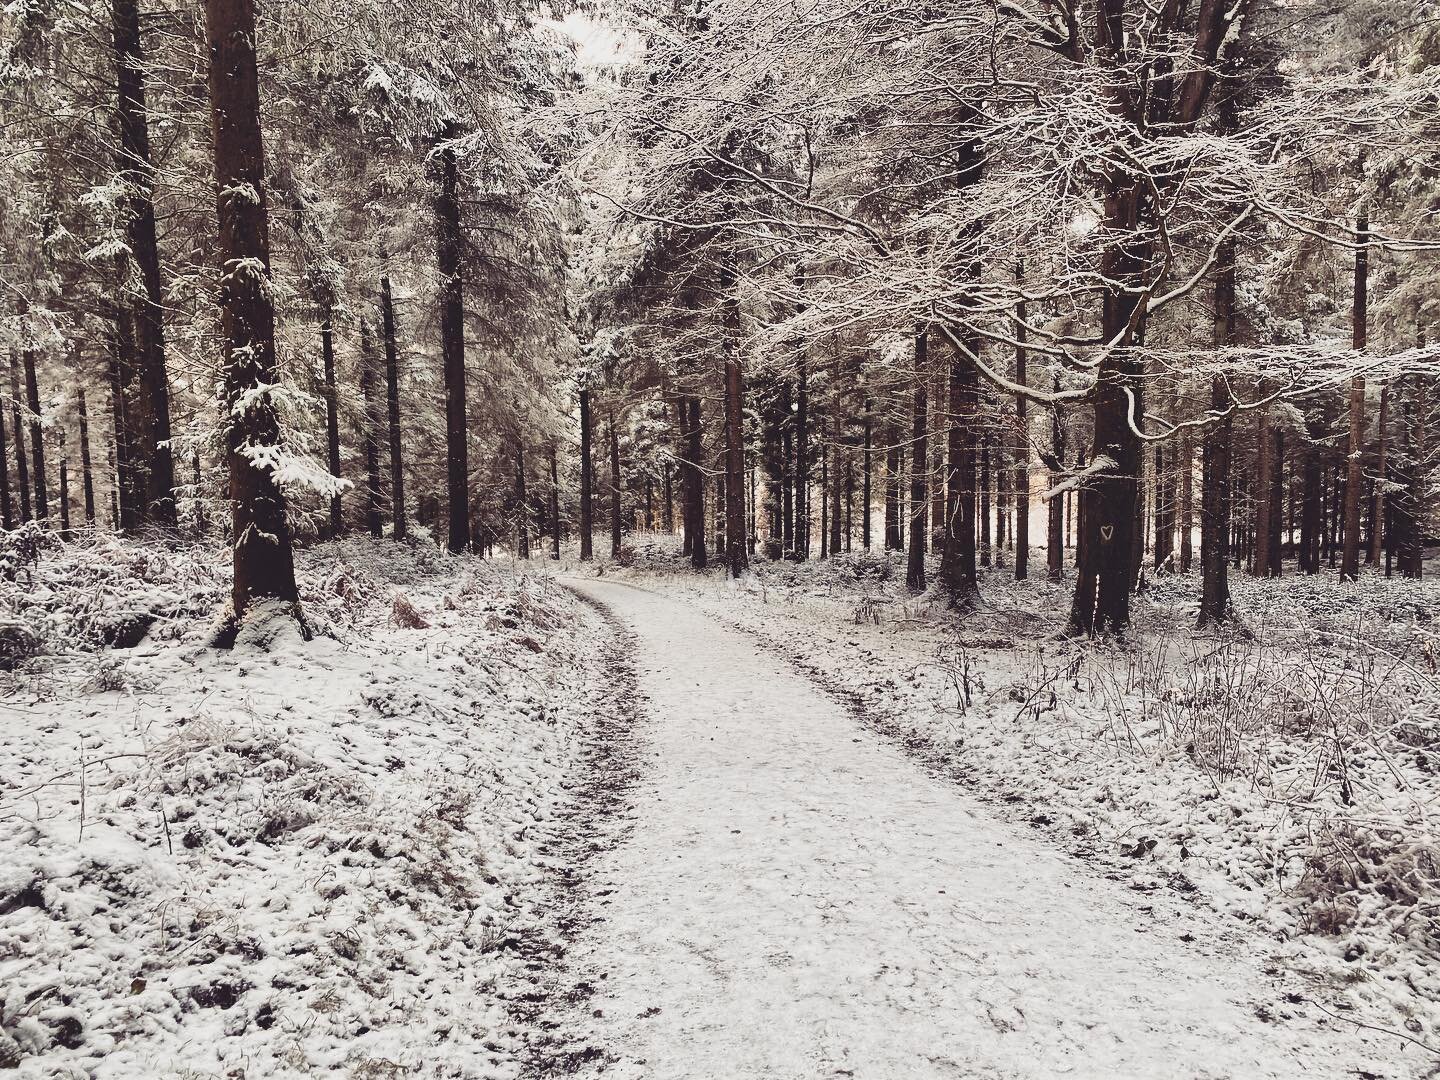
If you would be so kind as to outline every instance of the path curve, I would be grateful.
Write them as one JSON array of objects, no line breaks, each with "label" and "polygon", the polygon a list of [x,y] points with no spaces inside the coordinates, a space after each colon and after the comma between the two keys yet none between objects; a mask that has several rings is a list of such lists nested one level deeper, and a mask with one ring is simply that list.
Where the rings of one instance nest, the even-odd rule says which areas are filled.
[{"label": "path curve", "polygon": [[635,634],[638,682],[649,712],[639,731],[645,748],[627,837],[592,866],[593,922],[572,945],[566,968],[588,998],[576,1012],[577,1036],[605,1051],[579,1075],[651,1080],[863,1078],[877,1080],[1074,1077],[1197,1080],[1404,1075],[1385,1060],[1392,1044],[1360,1032],[1334,1029],[1281,1001],[1263,973],[1264,941],[1168,901],[1133,894],[989,816],[979,802],[925,771],[754,641],[663,595],[620,583],[587,578],[566,583],[614,612]]}]

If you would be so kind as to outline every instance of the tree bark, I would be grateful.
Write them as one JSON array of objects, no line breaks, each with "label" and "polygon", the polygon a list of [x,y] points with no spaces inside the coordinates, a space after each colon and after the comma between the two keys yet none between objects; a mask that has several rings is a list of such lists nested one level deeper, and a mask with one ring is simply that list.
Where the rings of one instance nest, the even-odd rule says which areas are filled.
[{"label": "tree bark", "polygon": [[[1346,478],[1343,511],[1343,545],[1340,576],[1342,581],[1358,581],[1360,542],[1360,498],[1363,482],[1363,462],[1365,411],[1365,381],[1362,375],[1352,378],[1349,391]],[[1368,255],[1369,233],[1367,213],[1363,209],[1357,218],[1352,313],[1352,347],[1357,353],[1365,350],[1367,344],[1368,292]]]},{"label": "tree bark", "polygon": [[867,396],[864,403],[863,436],[863,466],[861,508],[862,547],[868,553],[871,548],[872,482],[872,400]]},{"label": "tree bark", "polygon": [[4,409],[0,406],[0,527],[7,531],[15,528],[18,523],[16,517],[8,463],[8,437]]},{"label": "tree bark", "polygon": [[[1201,628],[1226,622],[1232,618],[1229,590],[1227,557],[1230,522],[1230,495],[1231,403],[1228,383],[1223,375],[1215,374],[1211,381],[1211,411],[1224,418],[1213,423],[1206,432],[1202,450],[1201,556],[1202,592],[1198,623]],[[1228,237],[1220,245],[1214,290],[1214,319],[1213,343],[1218,351],[1227,346],[1233,337],[1235,314],[1236,247],[1234,237]]]},{"label": "tree bark", "polygon": [[[978,417],[978,373],[972,361],[952,347],[949,368],[949,406],[948,410],[945,533],[939,576],[951,607],[969,611],[979,600],[978,576],[975,545],[975,427]],[[965,345],[975,355],[981,347],[979,337],[972,337]]]},{"label": "tree bark", "polygon": [[[1030,452],[1028,400],[1022,393],[1016,396],[1016,439],[1013,483],[1014,507],[1014,574],[1016,581],[1028,578],[1030,497]],[[1022,298],[1017,306],[1015,369],[1015,382],[1022,387],[1028,385],[1026,324],[1027,315],[1026,302]],[[1018,283],[1023,283],[1023,264],[1017,264],[1016,275]]]},{"label": "tree bark", "polygon": [[219,223],[218,255],[222,269],[219,298],[225,356],[223,393],[227,420],[226,437],[233,525],[234,578],[232,600],[234,618],[242,619],[253,602],[273,599],[295,603],[298,598],[285,500],[270,468],[257,463],[254,454],[272,452],[279,440],[279,426],[272,398],[259,390],[276,382],[274,316],[271,296],[265,174],[259,111],[254,0],[205,0],[206,25],[210,64],[209,87]]},{"label": "tree bark", "polygon": [[906,580],[909,590],[920,593],[925,587],[925,552],[928,540],[927,514],[929,507],[927,489],[929,466],[927,454],[928,418],[927,385],[929,376],[928,343],[928,327],[922,323],[915,328],[912,436],[910,452],[910,500],[909,543]]},{"label": "tree bark", "polygon": [[589,388],[581,387],[578,391],[580,419],[580,446],[581,462],[579,519],[580,539],[580,559],[587,562],[593,558],[593,470],[591,436],[592,426]]},{"label": "tree bark", "polygon": [[[86,398],[84,387],[80,385],[77,389],[77,404],[82,474],[82,490],[85,520],[87,524],[95,524],[95,495],[93,479],[92,459]],[[0,472],[4,472],[4,438],[3,427],[0,427]],[[5,516],[8,522],[9,514],[9,495],[7,482],[4,492]],[[198,490],[196,494],[197,500],[199,496]]]},{"label": "tree bark", "polygon": [[686,409],[686,459],[688,502],[686,517],[687,536],[692,532],[691,525],[693,520],[693,542],[690,553],[693,567],[698,570],[704,569],[708,563],[705,530],[705,514],[704,481],[702,470],[703,451],[701,421],[701,404],[698,397],[690,397]]},{"label": "tree bark", "polygon": [[549,452],[550,476],[549,510],[551,537],[551,559],[558,561],[561,557],[561,531],[559,506],[558,451],[556,445],[552,441]]},{"label": "tree bark", "polygon": [[127,347],[120,327],[128,327],[128,319],[122,314],[117,317],[117,330],[110,344],[109,361],[111,418],[114,450],[114,488],[113,507],[117,530],[127,533],[134,529],[134,484],[130,461],[129,425],[126,414],[125,378],[124,374],[126,363],[123,358]]},{"label": "tree bark", "polygon": [[380,281],[381,309],[385,357],[385,368],[392,530],[392,538],[397,541],[405,540],[407,534],[402,443],[398,381],[398,353],[397,330],[390,277],[388,273],[382,275]]},{"label": "tree bark", "polygon": [[[68,460],[62,455],[59,465],[59,506],[60,534],[62,539],[69,540],[71,535],[71,521],[69,499]],[[61,448],[64,449],[64,431],[60,435]]]},{"label": "tree bark", "polygon": [[807,357],[802,349],[798,364],[795,451],[796,455],[794,511],[795,515],[794,538],[795,557],[801,561],[809,558],[810,535],[809,471],[810,465],[808,402],[808,376]]},{"label": "tree bark", "polygon": [[[1050,582],[1058,582],[1062,579],[1065,542],[1065,505],[1068,492],[1049,498],[1047,508],[1047,574]],[[1050,485],[1052,489],[1064,480],[1063,468],[1066,453],[1064,428],[1059,405],[1053,405],[1051,413],[1051,446],[1054,465],[1050,472]],[[1060,386],[1058,373],[1053,379],[1053,390],[1058,393]]]},{"label": "tree bark", "polygon": [[[330,473],[337,481],[341,478],[341,466],[338,409],[338,393],[333,338],[333,318],[330,304],[327,299],[322,309],[320,328],[326,412],[327,450],[327,466]],[[329,509],[330,531],[332,538],[344,534],[343,504],[341,493],[337,490],[331,496]]]},{"label": "tree bark", "polygon": [[622,544],[622,479],[620,471],[620,463],[618,434],[613,406],[608,412],[610,491],[610,512],[611,556],[613,560],[619,557]]},{"label": "tree bark", "polygon": [[30,466],[33,489],[35,517],[43,523],[49,519],[48,489],[44,453],[44,442],[36,364],[35,350],[29,340],[27,327],[27,340],[22,349],[22,360],[25,385],[30,441]]},{"label": "tree bark", "polygon": [[1179,516],[1180,538],[1179,544],[1180,572],[1185,575],[1190,572],[1193,560],[1194,503],[1193,482],[1194,453],[1190,429],[1186,429],[1181,439],[1179,455],[1180,512]]},{"label": "tree bark", "polygon": [[176,522],[173,457],[170,447],[171,427],[165,353],[161,277],[153,194],[153,168],[148,131],[148,114],[142,73],[143,57],[137,0],[112,0],[113,37],[117,68],[117,112],[120,136],[117,154],[120,176],[125,186],[126,240],[138,274],[138,287],[131,290],[138,387],[126,416],[136,437],[130,464],[141,496],[133,510],[138,524],[150,521],[173,527]]},{"label": "tree bark", "polygon": [[363,412],[363,453],[366,469],[366,525],[371,537],[380,538],[383,534],[380,485],[381,481],[378,440],[379,412],[375,386],[375,359],[368,320],[362,317],[360,324],[360,381]]},{"label": "tree bark", "polygon": [[725,299],[725,412],[726,434],[725,461],[725,507],[727,562],[730,576],[738,579],[748,568],[746,532],[743,426],[743,395],[744,385],[738,337],[740,331],[738,301],[731,295]]},{"label": "tree bark", "polygon": [[1375,491],[1372,499],[1371,514],[1372,527],[1370,548],[1367,561],[1373,564],[1379,562],[1384,544],[1387,498],[1385,493],[1387,462],[1389,447],[1389,404],[1390,388],[1388,382],[1382,385],[1378,418],[1378,449],[1375,466]]},{"label": "tree bark", "polygon": [[527,499],[523,444],[517,440],[515,451],[515,489],[517,536],[518,541],[517,552],[520,559],[530,559],[529,510]]},{"label": "tree bark", "polygon": [[[453,146],[443,140],[435,155],[439,175],[435,210],[437,234],[437,267],[440,277],[440,325],[445,393],[447,459],[448,549],[456,553],[464,551],[469,541],[470,523],[468,476],[466,365],[464,333],[463,282],[460,264],[462,238],[458,189],[458,160]],[[444,139],[454,139],[456,132],[447,129]]]}]

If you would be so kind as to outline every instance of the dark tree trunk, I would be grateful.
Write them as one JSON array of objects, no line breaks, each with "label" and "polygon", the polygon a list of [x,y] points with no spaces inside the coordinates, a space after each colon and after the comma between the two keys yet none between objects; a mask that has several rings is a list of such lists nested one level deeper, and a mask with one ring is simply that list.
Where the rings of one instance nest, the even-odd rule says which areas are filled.
[{"label": "dark tree trunk", "polygon": [[[30,448],[30,462],[35,512],[35,517],[43,523],[48,520],[48,490],[44,454],[44,442],[36,367],[35,351],[30,341],[27,325],[27,338],[22,350],[22,357],[29,422]],[[22,307],[22,314],[28,309]]]},{"label": "dark tree trunk", "polygon": [[[1014,575],[1016,580],[1025,580],[1028,576],[1030,497],[1030,452],[1028,406],[1028,399],[1022,394],[1016,396],[1016,434],[1013,490],[1015,502],[1014,511]],[[1026,334],[1027,309],[1023,298],[1017,308],[1015,371],[1015,382],[1022,387],[1028,385]],[[1023,280],[1023,266],[1017,265],[1017,282]]]},{"label": "dark tree trunk", "polygon": [[[341,477],[341,466],[338,409],[338,393],[333,336],[333,318],[328,301],[323,308],[320,327],[326,411],[327,453],[327,468],[338,483]],[[342,495],[337,489],[330,498],[329,514],[331,535],[337,537],[343,534],[344,528]]]},{"label": "dark tree trunk", "polygon": [[405,540],[407,533],[399,391],[398,386],[398,353],[397,330],[390,277],[385,273],[380,280],[382,327],[384,341],[391,508],[393,540]]},{"label": "dark tree trunk", "polygon": [[1308,442],[1304,449],[1302,471],[1302,499],[1298,561],[1299,569],[1306,574],[1312,575],[1320,573],[1321,542],[1323,533],[1324,488],[1321,455],[1318,443],[1321,433],[1316,422],[1307,422]]},{"label": "dark tree trunk", "polygon": [[1187,575],[1191,570],[1193,558],[1194,500],[1193,486],[1193,447],[1189,428],[1181,438],[1179,463],[1180,499],[1180,572]]},{"label": "dark tree trunk", "polygon": [[[59,465],[59,504],[60,534],[62,538],[66,540],[70,539],[71,529],[69,498],[68,460],[62,456]],[[64,433],[60,432],[62,450],[64,447]]]},{"label": "dark tree trunk", "polygon": [[867,553],[871,548],[872,478],[873,474],[872,461],[872,401],[867,397],[864,403],[861,515],[862,546]]},{"label": "dark tree trunk", "polygon": [[520,559],[530,559],[529,510],[527,498],[523,443],[517,442],[515,449],[515,499],[516,503],[517,553]]},{"label": "dark tree trunk", "polygon": [[[952,349],[949,370],[949,422],[947,432],[947,490],[945,520],[945,539],[940,570],[940,577],[951,606],[963,610],[971,609],[979,600],[975,542],[976,509],[975,488],[975,434],[978,417],[978,375],[973,362],[957,350]],[[981,344],[977,336],[966,342],[968,350],[977,355]]]},{"label": "dark tree trunk", "polygon": [[726,434],[725,457],[725,510],[726,556],[730,576],[738,578],[748,569],[745,513],[743,379],[738,337],[740,332],[738,302],[732,295],[725,300],[725,414]]},{"label": "dark tree trunk", "polygon": [[698,397],[690,397],[686,409],[686,460],[688,504],[686,514],[686,524],[687,536],[692,532],[691,525],[693,520],[693,542],[690,553],[693,567],[699,571],[707,566],[707,552],[705,530],[705,512],[704,481],[701,464],[703,459],[701,404]]},{"label": "dark tree trunk", "polygon": [[820,479],[819,483],[821,494],[820,537],[820,558],[824,560],[829,558],[828,533],[826,527],[829,511],[829,483],[830,479],[829,460],[829,448],[822,443],[820,453]]},{"label": "dark tree trunk", "polygon": [[[1360,497],[1362,488],[1365,414],[1365,379],[1357,375],[1351,382],[1349,391],[1346,481],[1343,511],[1343,547],[1340,576],[1342,581],[1358,581],[1360,542]],[[1352,348],[1357,352],[1363,352],[1367,344],[1368,243],[1369,239],[1368,219],[1363,209],[1357,219],[1352,312]]]},{"label": "dark tree trunk", "polygon": [[381,477],[378,442],[379,422],[379,407],[376,399],[375,372],[376,365],[368,320],[362,317],[360,324],[360,382],[363,411],[363,453],[366,469],[366,527],[372,537],[379,538],[384,534],[381,507]]},{"label": "dark tree trunk", "polygon": [[1400,572],[1407,578],[1420,579],[1423,573],[1423,524],[1429,480],[1427,434],[1427,423],[1430,407],[1429,379],[1423,375],[1415,378],[1407,403],[1409,422],[1407,426],[1408,461],[1404,489],[1400,497],[1405,508],[1406,525],[1399,549]]},{"label": "dark tree trunk", "polygon": [[591,439],[592,427],[590,400],[590,390],[582,386],[578,391],[580,419],[580,452],[581,456],[579,521],[580,537],[580,560],[585,561],[593,559],[593,468]]},{"label": "dark tree trunk", "polygon": [[809,557],[810,539],[810,523],[809,481],[810,459],[808,406],[808,379],[807,358],[802,350],[798,363],[795,453],[796,451],[794,548],[796,558],[803,561]]},{"label": "dark tree trunk", "polygon": [[279,440],[279,426],[272,398],[255,390],[276,382],[274,320],[269,281],[269,249],[263,149],[259,117],[254,0],[205,0],[210,67],[209,82],[219,228],[217,255],[220,266],[263,266],[263,271],[225,273],[221,278],[219,301],[225,354],[224,397],[234,560],[233,615],[241,620],[253,602],[269,599],[297,602],[292,546],[284,497],[269,469],[257,467],[247,450],[273,448]]},{"label": "dark tree trunk", "polygon": [[[1067,493],[1063,493],[1050,497],[1047,508],[1047,570],[1049,581],[1058,582],[1062,579],[1065,541],[1065,525],[1064,516]],[[1058,405],[1052,407],[1051,444],[1055,468],[1050,471],[1050,485],[1052,489],[1060,484],[1064,478],[1063,467],[1066,451],[1062,416]],[[1058,373],[1054,378],[1053,388],[1058,394],[1060,383]]]},{"label": "dark tree trunk", "polygon": [[551,538],[551,560],[559,560],[561,556],[561,530],[559,504],[558,453],[556,445],[552,442],[549,452],[550,476],[549,511]]},{"label": "dark tree trunk", "polygon": [[992,542],[990,518],[991,502],[991,484],[990,451],[987,432],[982,438],[980,453],[980,506],[979,513],[981,566],[989,568],[992,562]]},{"label": "dark tree trunk", "polygon": [[909,543],[906,582],[911,591],[919,592],[925,589],[925,551],[928,539],[927,512],[929,508],[927,486],[929,468],[927,441],[929,423],[927,394],[928,370],[928,327],[922,323],[916,327],[914,343],[914,377],[912,431],[910,467],[910,500]]},{"label": "dark tree trunk", "polygon": [[1384,544],[1387,499],[1385,494],[1387,462],[1389,450],[1389,402],[1390,388],[1388,382],[1382,385],[1378,417],[1378,448],[1375,465],[1374,490],[1370,508],[1372,528],[1367,562],[1373,564],[1379,562]]},{"label": "dark tree trunk", "polygon": [[111,417],[114,453],[114,513],[117,529],[128,533],[135,528],[134,501],[134,483],[130,452],[129,427],[126,411],[125,378],[126,362],[124,358],[127,348],[121,327],[128,327],[128,318],[121,314],[117,319],[117,332],[112,340],[109,359]]},{"label": "dark tree trunk", "polygon": [[611,555],[612,559],[619,557],[622,544],[622,479],[620,471],[620,462],[618,434],[613,408],[608,413],[610,492],[610,515]]},{"label": "dark tree trunk", "polygon": [[134,509],[138,524],[153,521],[169,527],[176,523],[173,456],[169,444],[171,433],[164,336],[162,286],[153,195],[153,169],[148,131],[148,116],[142,71],[143,57],[137,0],[113,0],[113,36],[117,67],[117,113],[120,137],[116,159],[125,188],[126,239],[139,279],[134,287],[121,286],[131,293],[138,387],[126,416],[135,436],[130,465],[135,470],[139,499]]},{"label": "dark tree trunk", "polygon": [[[1227,551],[1231,512],[1230,458],[1232,426],[1228,380],[1218,373],[1211,381],[1211,411],[1225,418],[1212,423],[1206,432],[1202,453],[1201,555],[1202,591],[1198,625],[1204,627],[1226,622],[1232,618],[1228,578]],[[1231,237],[1221,242],[1214,291],[1214,316],[1213,343],[1217,350],[1225,348],[1232,340],[1235,318],[1236,241]]]},{"label": "dark tree trunk", "polygon": [[[458,187],[458,162],[454,147],[443,142],[435,156],[439,175],[435,210],[437,234],[437,268],[440,278],[440,326],[445,394],[447,458],[448,549],[456,553],[464,551],[469,541],[470,521],[468,478],[466,367],[464,332],[463,285],[460,263],[462,241]],[[453,138],[456,133],[447,130],[445,138]]]},{"label": "dark tree trunk", "polygon": [[[87,524],[94,524],[96,513],[88,413],[84,386],[77,388],[77,406],[82,474],[82,488],[85,520]],[[4,439],[3,426],[0,426],[0,473],[4,473]],[[4,490],[4,512],[7,523],[9,518],[9,492],[7,483]]]},{"label": "dark tree trunk", "polygon": [[853,539],[853,521],[855,494],[855,480],[853,462],[853,457],[847,458],[845,476],[844,541],[844,550],[848,554],[852,551]]},{"label": "dark tree trunk", "polygon": [[835,448],[832,456],[831,473],[830,517],[829,546],[832,557],[840,553],[841,547],[841,507],[843,496],[843,484],[844,472],[848,470],[848,453],[846,457],[847,470],[842,470],[840,448],[841,444],[839,411],[837,402],[837,413],[834,419],[833,445]]},{"label": "dark tree trunk", "polygon": [[11,485],[8,460],[8,435],[6,431],[6,422],[3,407],[0,407],[0,527],[8,531],[16,527],[17,523]]},{"label": "dark tree trunk", "polygon": [[671,465],[667,462],[662,465],[663,512],[662,523],[663,530],[670,535],[674,535],[674,501]]},{"label": "dark tree trunk", "polygon": [[1283,492],[1284,470],[1284,438],[1283,429],[1273,426],[1270,433],[1269,474],[1261,480],[1268,487],[1267,506],[1268,515],[1266,566],[1266,576],[1274,578],[1282,576]]}]

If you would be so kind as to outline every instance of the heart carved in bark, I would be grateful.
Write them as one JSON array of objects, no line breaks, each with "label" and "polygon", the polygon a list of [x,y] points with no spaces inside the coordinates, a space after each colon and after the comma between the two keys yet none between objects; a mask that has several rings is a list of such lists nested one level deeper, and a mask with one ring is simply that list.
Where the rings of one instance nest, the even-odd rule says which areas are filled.
[{"label": "heart carved in bark", "polygon": [[1114,532],[1114,526],[1107,524],[1100,527],[1100,533],[1102,541],[1108,542],[1113,538]]}]

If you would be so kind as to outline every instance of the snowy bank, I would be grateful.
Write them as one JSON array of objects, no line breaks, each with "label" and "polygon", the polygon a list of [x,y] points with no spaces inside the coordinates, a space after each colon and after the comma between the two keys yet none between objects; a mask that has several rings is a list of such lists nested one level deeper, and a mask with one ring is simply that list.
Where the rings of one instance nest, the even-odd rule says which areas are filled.
[{"label": "snowy bank", "polygon": [[[0,1064],[26,1076],[345,1075],[515,1076],[524,1048],[500,991],[518,956],[514,927],[529,920],[545,886],[539,840],[578,752],[597,675],[593,659],[608,631],[596,614],[550,580],[417,546],[355,540],[322,546],[301,556],[302,602],[316,637],[304,643],[290,619],[246,627],[232,651],[208,647],[226,584],[221,551],[207,547],[171,548],[98,537],[40,553],[0,589],[0,609],[38,644],[0,681]],[[136,648],[105,650],[118,625],[148,630]]]}]

